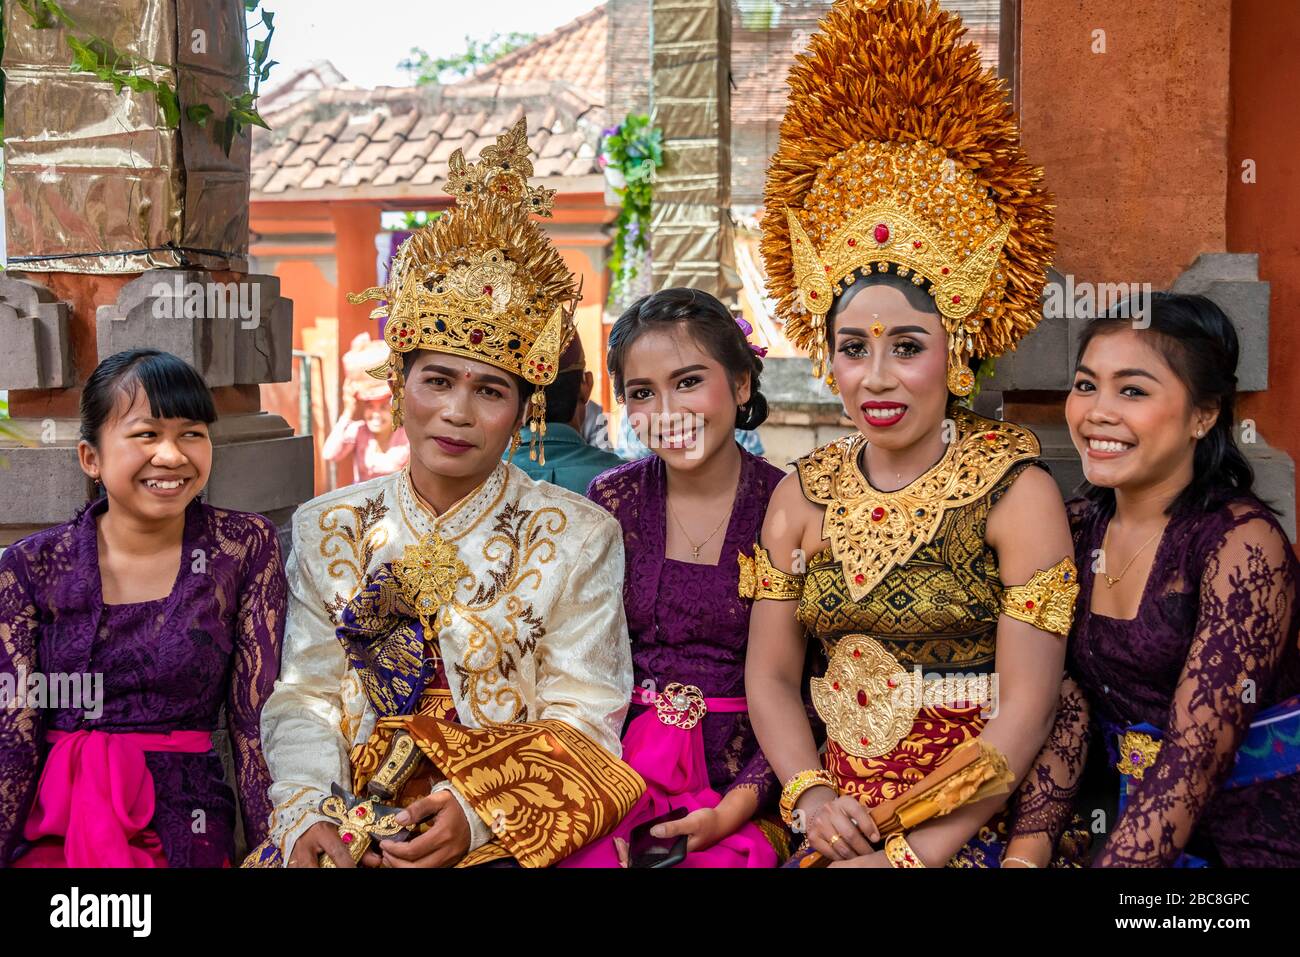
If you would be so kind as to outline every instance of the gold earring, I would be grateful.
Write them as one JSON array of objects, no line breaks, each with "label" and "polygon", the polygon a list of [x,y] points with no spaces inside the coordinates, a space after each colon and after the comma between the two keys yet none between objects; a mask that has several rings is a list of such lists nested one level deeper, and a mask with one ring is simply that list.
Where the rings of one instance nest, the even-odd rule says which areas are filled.
[{"label": "gold earring", "polygon": [[973,391],[975,376],[968,366],[963,365],[959,367],[953,367],[949,369],[947,379],[948,388],[951,393],[959,397],[966,397]]},{"label": "gold earring", "polygon": [[508,462],[513,459],[522,441],[521,434],[521,430],[516,430],[512,436],[507,456]]},{"label": "gold earring", "polygon": [[825,381],[832,394],[839,395],[840,391],[837,383],[833,374],[828,372]]}]

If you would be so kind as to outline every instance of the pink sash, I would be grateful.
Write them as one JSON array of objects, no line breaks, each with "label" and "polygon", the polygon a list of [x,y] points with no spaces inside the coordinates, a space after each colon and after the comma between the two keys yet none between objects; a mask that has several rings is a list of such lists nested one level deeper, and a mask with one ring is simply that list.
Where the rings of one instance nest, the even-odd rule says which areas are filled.
[{"label": "pink sash", "polygon": [[155,784],[144,759],[147,751],[203,753],[212,749],[211,731],[179,731],[168,733],[117,733],[81,730],[74,732],[49,731],[47,739],[51,744],[38,784],[36,798],[24,828],[24,838],[30,842],[42,841],[15,863],[16,867],[51,866],[114,868],[121,867],[167,867],[156,833],[146,829],[155,812]]},{"label": "pink sash", "polygon": [[[662,722],[653,704],[634,691],[631,704],[647,708],[630,723],[623,739],[623,759],[646,780],[647,792],[609,835],[562,861],[560,867],[619,867],[619,859],[612,839],[617,836],[628,842],[633,827],[682,806],[689,812],[705,807],[716,807],[722,797],[710,785],[700,722],[687,730]],[[779,861],[774,849],[753,822],[746,822],[740,829],[707,849],[691,852],[679,867],[709,868],[776,867]],[[707,713],[733,713],[747,711],[746,698],[704,698]]]}]

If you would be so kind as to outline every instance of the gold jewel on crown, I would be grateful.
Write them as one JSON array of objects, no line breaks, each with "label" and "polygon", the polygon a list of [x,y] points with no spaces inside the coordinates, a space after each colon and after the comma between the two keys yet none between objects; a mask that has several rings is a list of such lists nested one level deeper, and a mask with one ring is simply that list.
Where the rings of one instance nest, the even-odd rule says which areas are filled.
[{"label": "gold jewel on crown", "polygon": [[[795,284],[799,304],[809,316],[813,334],[808,346],[816,377],[824,376],[827,357],[825,319],[836,297],[859,277],[891,269],[919,286],[926,281],[949,334],[952,366],[962,371],[983,323],[997,316],[1007,276],[997,266],[1011,226],[999,220],[994,203],[976,184],[969,169],[959,173],[944,153],[919,140],[909,144],[872,141],[836,154],[814,181],[802,210],[787,208]],[[963,395],[960,375],[955,391]]]},{"label": "gold jewel on crown", "polygon": [[545,399],[542,389],[556,379],[559,357],[574,334],[573,317],[582,289],[532,216],[550,216],[556,191],[527,184],[532,170],[525,117],[470,163],[459,149],[451,156],[446,190],[455,200],[455,206],[405,240],[394,259],[387,287],[374,287],[348,297],[353,304],[372,299],[385,303],[372,311],[371,318],[387,318],[383,336],[391,351],[388,363],[368,372],[391,383],[395,421],[400,425],[404,394],[402,355],[418,349],[447,353],[482,361],[517,375],[537,387],[530,401],[529,423],[536,439],[544,430]]}]

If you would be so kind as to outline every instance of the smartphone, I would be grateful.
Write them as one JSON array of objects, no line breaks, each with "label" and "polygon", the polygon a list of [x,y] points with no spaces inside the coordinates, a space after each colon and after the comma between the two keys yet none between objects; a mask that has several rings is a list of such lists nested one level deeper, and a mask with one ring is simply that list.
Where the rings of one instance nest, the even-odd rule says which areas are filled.
[{"label": "smartphone", "polygon": [[629,842],[629,866],[633,868],[666,868],[675,866],[685,859],[688,840],[686,835],[664,838],[655,837],[649,832],[657,825],[684,818],[689,812],[685,807],[681,807],[639,825],[632,830]]}]

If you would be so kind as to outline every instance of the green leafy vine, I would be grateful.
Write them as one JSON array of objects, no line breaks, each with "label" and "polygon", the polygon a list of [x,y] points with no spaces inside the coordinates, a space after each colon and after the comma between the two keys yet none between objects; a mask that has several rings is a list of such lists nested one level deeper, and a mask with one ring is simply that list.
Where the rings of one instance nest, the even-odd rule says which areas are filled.
[{"label": "green leafy vine", "polygon": [[639,263],[648,249],[654,179],[657,169],[663,165],[663,132],[653,126],[645,114],[629,114],[620,125],[603,130],[598,161],[611,187],[620,200],[620,212],[616,221],[609,266],[611,274],[610,305],[617,304],[637,275]]}]

